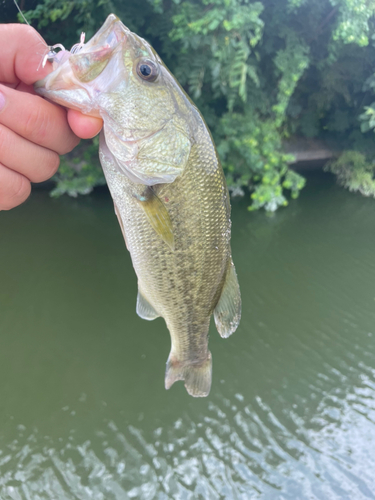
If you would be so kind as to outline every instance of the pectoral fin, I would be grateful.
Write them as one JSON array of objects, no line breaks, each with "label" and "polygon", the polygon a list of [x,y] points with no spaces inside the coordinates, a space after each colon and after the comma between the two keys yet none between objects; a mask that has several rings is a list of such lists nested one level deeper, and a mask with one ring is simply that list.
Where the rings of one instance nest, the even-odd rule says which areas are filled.
[{"label": "pectoral fin", "polygon": [[226,278],[219,301],[214,311],[214,317],[216,326],[219,333],[223,338],[227,338],[236,330],[241,318],[241,299],[239,286],[237,276],[233,262],[231,260],[227,273]]},{"label": "pectoral fin", "polygon": [[140,291],[138,291],[136,310],[137,314],[143,319],[151,321],[159,317],[159,315],[154,308],[143,295],[142,295]]},{"label": "pectoral fin", "polygon": [[[173,229],[171,219],[166,208],[150,186],[130,181],[122,186],[129,195],[137,199],[144,211],[151,225],[156,232],[163,240],[167,244],[171,250],[174,250],[174,242]],[[106,143],[103,131],[100,136],[100,160],[105,174],[107,169],[123,173],[119,167],[118,161],[110,151]],[[120,213],[115,204],[115,211],[119,222],[126,242],[126,237]]]},{"label": "pectoral fin", "polygon": [[163,240],[167,244],[171,250],[174,250],[174,239],[172,222],[168,213],[167,209],[151,188],[147,188],[142,199],[137,198],[139,201],[151,225],[156,232]]}]

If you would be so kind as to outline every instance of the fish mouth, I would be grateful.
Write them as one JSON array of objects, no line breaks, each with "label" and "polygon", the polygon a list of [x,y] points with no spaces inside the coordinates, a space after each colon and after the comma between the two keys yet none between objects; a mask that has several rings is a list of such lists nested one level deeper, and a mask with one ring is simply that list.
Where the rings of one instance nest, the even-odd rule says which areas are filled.
[{"label": "fish mouth", "polygon": [[72,47],[71,51],[63,50],[53,55],[53,71],[43,79],[36,82],[34,86],[36,93],[69,108],[78,109],[85,113],[97,115],[92,108],[92,98],[96,92],[101,90],[100,86],[101,82],[96,81],[109,63],[115,53],[120,51],[127,38],[127,30],[118,17],[111,13],[102,26],[87,43],[82,42]]}]

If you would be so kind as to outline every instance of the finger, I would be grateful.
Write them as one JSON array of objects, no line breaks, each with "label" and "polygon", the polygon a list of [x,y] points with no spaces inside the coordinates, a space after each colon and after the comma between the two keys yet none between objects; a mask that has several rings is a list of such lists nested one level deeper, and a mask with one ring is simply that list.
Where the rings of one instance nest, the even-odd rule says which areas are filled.
[{"label": "finger", "polygon": [[31,190],[31,185],[28,179],[22,175],[14,171],[7,168],[0,163],[0,210],[9,210],[21,204],[29,197]]},{"label": "finger", "polygon": [[59,158],[58,154],[50,150],[37,145],[23,138],[4,126],[0,124],[0,163],[13,170],[23,175],[33,182],[41,182],[47,180],[55,174],[59,165]]},{"label": "finger", "polygon": [[13,88],[17,90],[17,91],[26,92],[34,95],[38,95],[37,94],[34,89],[33,85],[28,85],[22,82],[21,82],[16,85],[16,86],[10,88]]},{"label": "finger", "polygon": [[74,135],[67,122],[65,109],[55,105],[38,96],[18,91],[0,84],[0,103],[2,95],[4,102],[3,106],[0,110],[0,123],[26,139],[34,143],[57,152],[62,155],[70,151],[79,143],[79,139]]},{"label": "finger", "polygon": [[67,115],[69,124],[74,133],[80,138],[85,139],[91,138],[97,135],[100,131],[103,125],[103,121],[99,118],[84,115],[78,111],[74,110],[69,110]]},{"label": "finger", "polygon": [[36,81],[43,78],[50,72],[52,67],[48,62],[44,69],[40,64],[48,50],[47,44],[34,28],[20,24],[7,24],[1,25],[0,36],[1,55],[0,74],[0,81],[11,84],[15,84],[21,81],[30,85]]}]

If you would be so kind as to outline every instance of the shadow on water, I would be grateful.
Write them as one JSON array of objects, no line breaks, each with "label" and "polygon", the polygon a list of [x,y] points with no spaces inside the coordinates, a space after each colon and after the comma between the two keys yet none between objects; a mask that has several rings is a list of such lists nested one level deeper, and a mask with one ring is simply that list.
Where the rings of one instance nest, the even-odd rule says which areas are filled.
[{"label": "shadow on water", "polygon": [[309,174],[309,183],[300,198],[270,218],[262,213],[247,213],[245,200],[233,200],[233,252],[242,290],[244,308],[241,326],[233,337],[223,341],[212,327],[209,344],[213,355],[213,387],[208,399],[189,398],[180,382],[167,392],[163,388],[164,368],[171,344],[163,321],[144,322],[135,315],[136,279],[106,190],[87,198],[51,200],[44,192],[36,192],[24,206],[0,215],[0,402],[0,499],[5,500],[78,500],[172,499],[375,499],[375,326],[374,201],[339,190],[328,175]]}]

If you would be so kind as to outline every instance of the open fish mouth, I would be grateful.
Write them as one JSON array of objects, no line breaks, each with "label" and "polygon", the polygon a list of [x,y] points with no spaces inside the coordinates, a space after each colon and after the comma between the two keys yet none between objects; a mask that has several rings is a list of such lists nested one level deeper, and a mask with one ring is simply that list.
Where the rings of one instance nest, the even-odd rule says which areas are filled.
[{"label": "open fish mouth", "polygon": [[74,109],[78,109],[87,114],[98,116],[93,107],[93,99],[97,93],[108,87],[100,76],[109,65],[114,65],[116,59],[115,55],[121,51],[127,37],[127,30],[116,15],[111,14],[101,28],[88,42],[84,44],[84,34],[82,34],[80,43],[76,44],[68,51],[59,43],[49,49],[61,48],[60,53],[52,49],[44,58],[52,63],[53,71],[43,79],[34,83],[34,88],[37,93],[60,104]]}]

